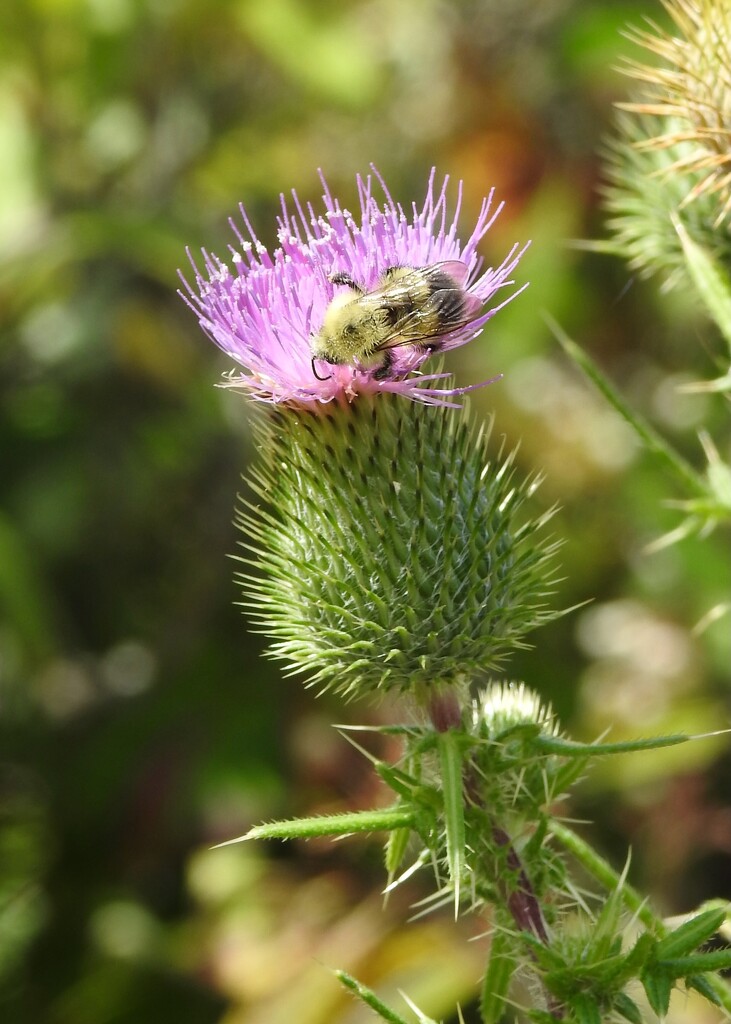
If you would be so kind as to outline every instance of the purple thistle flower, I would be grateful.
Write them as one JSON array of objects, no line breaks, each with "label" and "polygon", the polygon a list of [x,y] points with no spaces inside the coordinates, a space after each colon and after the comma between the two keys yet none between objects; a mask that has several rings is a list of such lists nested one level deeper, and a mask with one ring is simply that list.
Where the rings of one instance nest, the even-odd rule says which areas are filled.
[{"label": "purple thistle flower", "polygon": [[[291,211],[282,195],[282,212],[278,220],[279,247],[271,254],[256,236],[243,205],[240,209],[245,235],[233,219],[229,220],[239,246],[229,246],[233,268],[203,249],[204,274],[188,254],[195,273],[195,288],[181,275],[187,294],[179,293],[197,316],[205,333],[247,372],[228,375],[223,386],[239,388],[266,402],[325,403],[342,396],[351,401],[358,393],[394,392],[427,404],[453,405],[451,398],[493,381],[464,388],[427,387],[450,376],[446,373],[421,374],[419,369],[433,351],[446,351],[476,338],[488,320],[523,288],[491,308],[484,308],[498,291],[513,282],[509,278],[524,252],[516,243],[498,267],[484,270],[476,248],[503,208],[502,202],[492,211],[494,190],[484,199],[475,227],[464,245],[456,235],[462,196],[460,181],[454,217],[447,223],[447,176],[437,192],[433,169],[422,209],[413,204],[411,219],[392,198],[381,176],[372,168],[386,200],[381,208],[372,193],[373,176],[357,177],[361,216],[354,218],[332,195],[322,175],[324,213],[318,216],[310,203],[304,208],[293,190]],[[391,349],[388,366],[327,365],[327,374],[315,372],[310,341],[323,325],[325,314],[340,285],[332,280],[334,274],[349,278],[367,293],[377,287],[389,267],[419,268],[453,262],[464,264],[464,301],[471,318],[440,337],[430,337],[428,346],[402,343]]]}]

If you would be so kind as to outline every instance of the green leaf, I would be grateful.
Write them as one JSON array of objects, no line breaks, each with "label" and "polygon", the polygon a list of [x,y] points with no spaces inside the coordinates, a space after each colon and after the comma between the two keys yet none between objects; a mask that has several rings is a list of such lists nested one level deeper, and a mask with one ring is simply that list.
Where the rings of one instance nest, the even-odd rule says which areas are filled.
[{"label": "green leaf", "polygon": [[559,978],[562,972],[566,972],[568,977],[572,968],[567,965],[566,959],[562,951],[553,946],[546,944],[536,936],[524,930],[520,935],[521,943],[530,947],[531,954],[537,963],[546,971]]},{"label": "green leaf", "polygon": [[603,986],[611,984],[621,971],[623,964],[623,959],[619,956],[582,963],[573,962],[558,969],[548,971],[545,976],[547,986],[554,992],[558,994],[570,992],[573,987],[584,984],[597,984]]},{"label": "green leaf", "polygon": [[657,958],[663,960],[683,955],[694,951],[716,933],[726,919],[726,909],[710,909],[695,916],[670,933],[657,944]]},{"label": "green leaf", "polygon": [[516,961],[511,940],[504,932],[494,932],[491,941],[489,959],[482,986],[480,1008],[483,1024],[498,1024],[506,1010],[506,998],[510,983],[516,968]]},{"label": "green leaf", "polygon": [[642,973],[641,980],[651,1007],[659,1017],[664,1018],[668,1012],[671,992],[674,982],[670,975],[664,971],[653,968]]},{"label": "green leaf", "polygon": [[663,968],[671,972],[677,977],[683,977],[691,973],[701,973],[731,969],[731,948],[704,953],[699,953],[689,956],[670,958],[664,958],[661,962]]},{"label": "green leaf", "polygon": [[455,918],[458,912],[461,878],[464,865],[465,845],[464,798],[462,772],[463,758],[458,738],[453,729],[439,734],[437,742],[443,790],[445,826],[446,830],[448,870],[455,892]]},{"label": "green leaf", "polygon": [[623,984],[640,974],[647,964],[654,960],[657,941],[650,933],[646,932],[639,936],[632,948],[625,954],[622,967],[613,980],[618,984]]},{"label": "green leaf", "polygon": [[719,996],[707,979],[700,975],[690,975],[685,978],[685,987],[694,989],[712,1003],[719,1006],[722,1004]]},{"label": "green leaf", "polygon": [[594,384],[600,392],[634,430],[651,455],[677,478],[694,495],[707,496],[708,488],[702,476],[696,472],[690,464],[641,416],[628,404],[613,385],[594,362],[562,329],[552,318],[546,317],[549,326],[564,350]]},{"label": "green leaf", "polygon": [[390,788],[398,795],[408,801],[412,800],[415,788],[417,784],[415,780],[404,772],[387,765],[381,762],[376,762],[375,767],[377,773]]},{"label": "green leaf", "polygon": [[391,831],[388,837],[385,849],[385,865],[388,875],[389,883],[392,881],[403,860],[411,833],[411,829],[401,828],[396,828]]},{"label": "green leaf", "polygon": [[684,734],[674,734],[665,736],[655,737],[609,743],[583,743],[559,737],[539,736],[533,741],[533,745],[544,751],[567,757],[589,757],[657,749],[680,744],[689,741],[691,737]]},{"label": "green leaf", "polygon": [[637,1005],[629,996],[620,991],[613,999],[613,1009],[619,1014],[632,1024],[643,1024],[643,1019],[641,1011]]},{"label": "green leaf", "polygon": [[[570,851],[593,877],[608,889],[615,889],[622,881],[616,871],[602,858],[578,835],[556,819],[550,819],[549,830],[566,850]],[[622,884],[622,897],[626,906],[648,929],[658,931],[661,935],[665,927],[655,916],[643,898],[630,886],[626,882]],[[721,1006],[731,1015],[731,988],[722,977],[712,974],[706,979],[716,995]],[[536,958],[540,963],[540,950],[536,944]],[[650,974],[649,969],[644,972],[643,983]]]},{"label": "green leaf", "polygon": [[601,1016],[599,1006],[596,1000],[588,994],[584,993],[579,993],[570,1000],[569,1007],[577,1024],[601,1024]]},{"label": "green leaf", "polygon": [[672,214],[672,221],[679,238],[691,277],[707,310],[726,340],[731,356],[731,284],[722,268],[714,261],[709,252],[693,240],[676,214]]},{"label": "green leaf", "polygon": [[620,917],[623,909],[622,898],[622,890],[628,867],[628,862],[617,886],[608,896],[599,914],[592,930],[591,939],[588,945],[593,962],[596,963],[609,956],[615,937],[621,933],[620,924]]},{"label": "green leaf", "polygon": [[255,839],[304,839],[329,835],[344,835],[363,832],[386,831],[397,828],[408,828],[414,824],[415,818],[413,811],[399,806],[388,809],[319,816],[268,823],[256,826],[243,836],[217,844],[217,848]]},{"label": "green leaf", "polygon": [[[731,986],[726,978],[713,974],[703,980],[712,988],[718,1003],[726,1011],[727,1015],[731,1016]],[[699,980],[694,977],[693,981]],[[696,987],[694,983],[692,987]]]},{"label": "green leaf", "polygon": [[407,1022],[388,1007],[376,996],[374,992],[343,971],[336,969],[335,974],[339,981],[359,998],[389,1024],[407,1024]]}]

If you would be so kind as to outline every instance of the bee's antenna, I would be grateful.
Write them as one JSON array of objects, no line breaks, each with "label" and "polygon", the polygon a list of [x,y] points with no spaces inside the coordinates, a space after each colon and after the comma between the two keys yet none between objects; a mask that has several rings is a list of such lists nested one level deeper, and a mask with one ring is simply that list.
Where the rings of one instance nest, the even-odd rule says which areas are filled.
[{"label": "bee's antenna", "polygon": [[325,377],[320,376],[317,371],[315,366],[316,358],[317,357],[313,357],[311,362],[312,364],[312,370],[314,375],[317,379],[321,381],[325,381],[331,379],[332,374]]},{"label": "bee's antenna", "polygon": [[354,281],[352,277],[345,272],[335,272],[328,275],[328,280],[332,283],[338,285],[343,285],[360,294],[364,294],[364,289]]}]

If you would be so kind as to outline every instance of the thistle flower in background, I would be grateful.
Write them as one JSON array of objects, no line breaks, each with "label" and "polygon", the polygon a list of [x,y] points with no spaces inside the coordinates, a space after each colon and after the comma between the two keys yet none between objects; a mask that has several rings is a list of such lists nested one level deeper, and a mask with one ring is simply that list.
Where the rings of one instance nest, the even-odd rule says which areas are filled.
[{"label": "thistle flower in background", "polygon": [[665,174],[693,175],[693,179],[683,201],[683,206],[704,195],[713,196],[715,208],[714,228],[721,225],[731,213],[731,0],[662,0],[680,35],[672,36],[651,23],[651,31],[636,30],[629,33],[629,38],[662,60],[663,66],[653,66],[627,60],[625,71],[642,83],[638,101],[622,105],[626,110],[655,115],[665,120],[666,129],[637,143],[639,148],[660,150],[671,149],[681,143],[688,145],[667,167]]},{"label": "thistle flower in background", "polygon": [[623,69],[639,83],[631,102],[618,104],[622,111],[617,118],[615,135],[609,142],[605,163],[608,182],[604,194],[613,240],[601,247],[627,259],[632,269],[645,276],[660,272],[666,291],[687,276],[686,259],[676,226],[679,221],[691,237],[714,258],[727,263],[731,261],[731,237],[727,225],[731,203],[731,0],[662,0],[681,35],[674,37],[650,22],[650,29],[628,32],[629,38],[662,61],[658,66],[627,60]]},{"label": "thistle flower in background", "polygon": [[[227,379],[226,386],[242,389],[256,398],[273,403],[321,403],[366,393],[393,392],[429,404],[450,404],[450,397],[469,389],[429,387],[449,375],[438,372],[422,375],[419,370],[432,351],[444,351],[469,342],[514,294],[489,307],[488,303],[507,286],[524,249],[515,244],[498,268],[483,269],[477,246],[502,210],[502,203],[493,208],[493,191],[484,199],[477,221],[465,244],[456,234],[463,190],[460,182],[454,216],[448,217],[447,177],[439,187],[432,170],[422,208],[414,204],[410,216],[394,201],[381,177],[374,171],[385,201],[381,207],[373,193],[374,177],[357,178],[360,212],[355,218],[333,197],[323,177],[324,213],[318,213],[292,193],[293,210],[283,200],[278,225],[279,247],[271,254],[260,242],[243,207],[240,211],[245,231],[231,221],[238,245],[229,249],[233,270],[217,256],[203,252],[204,273],[194,264],[195,288],[182,277],[188,295],[183,295],[209,337],[246,370]],[[365,295],[370,315],[393,316],[394,312],[368,296],[395,273],[404,276],[406,268],[427,269],[442,264],[453,284],[452,300],[459,298],[464,315],[442,317],[435,330],[415,329],[407,316],[396,324],[397,336],[388,340],[388,359],[371,362],[354,358],[339,366],[313,360],[313,342],[338,303]],[[432,321],[436,320],[429,283],[418,277],[420,313],[431,303]],[[405,302],[415,303],[413,292],[404,299],[404,281],[391,285],[400,289],[401,313]]]},{"label": "thistle flower in background", "polygon": [[606,147],[604,167],[607,183],[603,190],[604,204],[607,214],[607,225],[613,237],[610,241],[596,247],[626,259],[631,269],[646,278],[658,273],[663,277],[662,289],[667,292],[687,278],[688,271],[682,244],[673,221],[678,215],[689,234],[717,260],[728,262],[731,258],[731,238],[725,230],[717,231],[713,226],[717,205],[708,193],[698,196],[691,206],[684,204],[688,194],[701,179],[701,172],[688,170],[683,174],[671,172],[679,160],[691,156],[691,143],[681,141],[668,148],[656,149],[643,146],[646,140],[671,128],[668,120],[648,114],[634,116],[621,111],[616,118],[616,133]]}]

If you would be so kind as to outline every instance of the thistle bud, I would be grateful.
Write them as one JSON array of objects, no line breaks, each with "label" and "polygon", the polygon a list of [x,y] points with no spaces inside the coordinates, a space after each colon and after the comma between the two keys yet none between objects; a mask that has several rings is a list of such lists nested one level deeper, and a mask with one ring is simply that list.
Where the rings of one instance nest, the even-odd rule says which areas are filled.
[{"label": "thistle bud", "polygon": [[275,639],[269,652],[317,684],[346,694],[436,687],[463,681],[500,663],[530,630],[551,615],[543,603],[551,585],[551,557],[555,546],[540,531],[546,516],[530,519],[523,507],[537,480],[519,481],[515,475],[513,455],[489,455],[487,432],[474,430],[465,411],[426,406],[383,395],[306,411],[289,409],[264,421],[260,436],[261,463],[252,484],[264,508],[242,510],[238,523],[250,537],[256,574],[242,573],[248,605],[258,626]]}]

